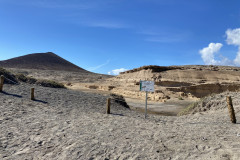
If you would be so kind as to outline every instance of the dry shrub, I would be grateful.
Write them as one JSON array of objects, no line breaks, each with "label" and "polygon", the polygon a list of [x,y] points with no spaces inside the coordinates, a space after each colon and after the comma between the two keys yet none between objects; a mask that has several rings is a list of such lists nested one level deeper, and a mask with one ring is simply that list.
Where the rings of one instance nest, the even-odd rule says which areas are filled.
[{"label": "dry shrub", "polygon": [[178,100],[184,100],[183,97],[178,97]]},{"label": "dry shrub", "polygon": [[55,88],[65,88],[65,86],[61,83],[55,81],[49,80],[37,80],[36,84],[41,86]]},{"label": "dry shrub", "polygon": [[37,81],[37,79],[30,77],[26,76],[23,74],[16,74],[17,79],[20,81],[25,82],[31,84],[35,84]]},{"label": "dry shrub", "polygon": [[192,110],[196,107],[197,107],[199,102],[195,102],[193,103],[192,103],[185,108],[177,114],[179,115],[177,116],[181,116],[185,115],[190,114]]},{"label": "dry shrub", "polygon": [[32,77],[27,76],[23,75],[25,74],[19,73],[15,75],[4,69],[0,68],[0,74],[4,73],[3,75],[10,79],[16,81],[14,82],[18,82],[18,81],[27,83],[32,84],[36,84],[44,87],[59,88],[65,88],[65,86],[61,83],[55,81],[47,80],[39,80]]},{"label": "dry shrub", "polygon": [[5,77],[4,82],[4,83],[9,84],[17,84],[18,82],[16,76],[9,71],[3,68],[0,68],[0,75],[3,75]]},{"label": "dry shrub", "polygon": [[65,86],[61,83],[49,80],[38,80],[34,78],[26,76],[23,74],[19,73],[14,75],[14,74],[9,71],[6,70],[2,68],[0,68],[0,75],[4,75],[4,77],[8,78],[4,80],[5,83],[14,84],[18,83],[19,81],[22,82],[23,82],[31,84],[35,84],[46,87],[59,88],[65,88]]},{"label": "dry shrub", "polygon": [[28,79],[27,78],[24,74],[16,74],[17,79],[23,82],[27,82]]}]

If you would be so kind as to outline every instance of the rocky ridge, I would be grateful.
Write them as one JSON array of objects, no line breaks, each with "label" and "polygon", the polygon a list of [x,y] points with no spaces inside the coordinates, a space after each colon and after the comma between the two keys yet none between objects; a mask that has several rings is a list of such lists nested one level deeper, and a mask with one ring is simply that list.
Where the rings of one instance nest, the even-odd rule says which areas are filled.
[{"label": "rocky ridge", "polygon": [[225,91],[238,91],[240,88],[240,67],[220,66],[215,66],[211,65],[207,66],[201,65],[191,65],[187,66],[171,66],[167,67],[161,66],[145,66],[124,72],[117,76],[112,78],[107,79],[105,83],[98,83],[85,85],[85,87],[93,89],[106,90],[129,97],[145,99],[145,93],[139,91],[139,84],[140,80],[146,80],[155,82],[155,92],[147,95],[149,95],[148,99],[150,100],[164,102],[169,99],[195,99],[207,96],[213,93],[221,93]]}]

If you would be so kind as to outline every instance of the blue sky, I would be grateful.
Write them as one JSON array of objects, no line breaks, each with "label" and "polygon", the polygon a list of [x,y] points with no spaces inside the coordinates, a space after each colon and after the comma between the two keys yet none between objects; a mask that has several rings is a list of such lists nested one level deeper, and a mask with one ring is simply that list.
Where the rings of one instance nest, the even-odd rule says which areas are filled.
[{"label": "blue sky", "polygon": [[0,0],[0,60],[3,60],[32,53],[47,52],[53,52],[66,59],[83,68],[97,73],[112,74],[116,74],[120,71],[139,67],[145,65],[158,65],[162,66],[177,65],[211,64],[222,65],[240,65],[240,0],[20,0]]}]

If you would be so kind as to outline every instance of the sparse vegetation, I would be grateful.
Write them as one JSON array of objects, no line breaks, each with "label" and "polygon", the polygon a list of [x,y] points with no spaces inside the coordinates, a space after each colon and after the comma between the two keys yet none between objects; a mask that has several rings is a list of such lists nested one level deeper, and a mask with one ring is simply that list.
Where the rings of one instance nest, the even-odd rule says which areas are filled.
[{"label": "sparse vegetation", "polygon": [[181,97],[178,97],[179,100],[185,100]]},{"label": "sparse vegetation", "polygon": [[197,102],[195,102],[189,105],[184,109],[180,112],[179,111],[178,116],[181,116],[189,114],[194,108],[198,105],[199,101]]},{"label": "sparse vegetation", "polygon": [[23,82],[27,82],[27,77],[23,74],[16,74],[17,79]]},{"label": "sparse vegetation", "polygon": [[[20,81],[21,82],[23,82],[31,84],[35,84],[46,87],[59,88],[65,88],[65,86],[61,83],[55,81],[49,80],[39,80],[32,77],[26,76],[23,74],[22,73],[14,74],[7,70],[2,68],[0,68],[0,75],[4,75],[7,79],[5,81],[6,83],[10,83],[10,84],[14,82],[17,83]],[[12,81],[9,81],[10,80]]]},{"label": "sparse vegetation", "polygon": [[20,81],[32,84],[36,84],[41,86],[55,88],[65,88],[65,86],[61,83],[55,81],[49,80],[38,80],[34,78],[26,76],[23,74],[17,74],[16,76],[19,81],[20,79]]},{"label": "sparse vegetation", "polygon": [[12,84],[17,83],[17,80],[14,74],[13,74],[9,71],[3,68],[0,68],[0,75],[3,75],[6,79],[5,78],[4,83]]},{"label": "sparse vegetation", "polygon": [[0,68],[0,74],[2,75],[3,74],[7,74],[8,73],[9,75],[10,72],[3,68]]},{"label": "sparse vegetation", "polygon": [[55,88],[65,88],[65,86],[61,83],[55,81],[49,80],[37,80],[36,84],[37,84],[41,86]]},{"label": "sparse vegetation", "polygon": [[35,84],[38,80],[34,78],[26,76],[23,74],[16,74],[17,79],[20,81],[32,84]]}]

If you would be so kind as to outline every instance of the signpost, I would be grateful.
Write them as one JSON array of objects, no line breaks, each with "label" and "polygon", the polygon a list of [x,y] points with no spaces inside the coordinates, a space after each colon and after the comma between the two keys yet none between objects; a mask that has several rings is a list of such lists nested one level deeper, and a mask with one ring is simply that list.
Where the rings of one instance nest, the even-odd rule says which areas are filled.
[{"label": "signpost", "polygon": [[154,92],[154,81],[141,81],[140,79],[140,91],[145,91],[146,92],[146,96],[145,111],[145,118],[147,118],[147,104],[148,92]]}]

